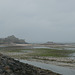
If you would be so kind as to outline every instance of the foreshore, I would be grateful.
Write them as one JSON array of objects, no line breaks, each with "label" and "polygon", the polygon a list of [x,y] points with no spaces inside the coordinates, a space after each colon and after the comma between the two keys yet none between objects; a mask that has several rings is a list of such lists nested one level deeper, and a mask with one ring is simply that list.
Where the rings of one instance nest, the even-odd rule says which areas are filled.
[{"label": "foreshore", "polygon": [[2,54],[7,55],[13,58],[15,58],[19,60],[20,60],[24,59],[22,60],[34,61],[40,62],[44,63],[51,64],[59,66],[67,67],[70,68],[75,69],[75,60],[73,59],[72,59],[65,57],[45,57],[35,56],[37,57],[33,56],[26,56],[26,53],[12,53],[6,52],[8,53],[1,52]]},{"label": "foreshore", "polygon": [[[45,63],[52,64],[60,66],[67,67],[75,69],[75,59],[71,59],[68,57],[58,57],[44,56],[40,56],[30,55],[34,53],[35,55],[37,52],[39,52],[31,48],[34,46],[32,44],[28,44],[24,45],[23,44],[21,45],[19,44],[18,46],[18,44],[14,46],[10,46],[5,48],[6,47],[2,48],[1,47],[0,53],[1,53],[8,56],[13,57],[11,58],[22,60],[20,59],[32,61],[37,61]],[[39,53],[41,50],[40,48]],[[4,45],[2,45],[0,46],[4,46]],[[8,45],[5,45],[5,47],[6,46]],[[37,44],[37,46],[38,46],[38,45]],[[17,47],[16,48],[16,46],[17,46]],[[22,51],[22,49],[23,49],[23,50]],[[25,49],[25,50],[24,51],[24,49]],[[34,50],[34,51],[33,52],[33,50]],[[55,49],[55,51],[56,51],[56,50]]]},{"label": "foreshore", "polygon": [[52,72],[52,71],[39,68],[25,63],[23,63],[17,60],[14,60],[14,59],[4,55],[0,54],[0,75],[60,75],[60,74]]},{"label": "foreshore", "polygon": [[[39,45],[40,44],[36,45],[36,43],[34,47],[34,44],[20,44],[22,45],[19,44],[11,46],[10,44],[10,46],[4,45],[8,47],[3,47],[5,48],[1,47],[0,53],[1,53],[7,56],[11,57],[15,59],[22,60],[23,59],[24,60],[33,61],[40,62],[48,64],[57,65],[58,66],[67,67],[73,69],[75,69],[75,59],[71,59],[70,57],[61,57],[60,54],[59,55],[60,57],[57,57],[57,56],[59,52],[60,53],[64,52],[65,53],[65,50],[59,50],[55,49],[53,50],[49,49],[49,50],[45,48],[45,51],[44,48],[45,46],[43,46],[42,45],[43,49],[36,49],[32,48],[37,46],[38,47]],[[47,52],[48,50],[48,54],[49,53],[53,51],[53,55],[55,53],[57,53],[57,55],[54,55],[54,57],[50,56],[45,55],[47,56],[41,56]],[[68,51],[69,50],[66,51],[67,53]],[[40,46],[41,48],[41,44]],[[45,53],[42,53],[43,52]]]}]

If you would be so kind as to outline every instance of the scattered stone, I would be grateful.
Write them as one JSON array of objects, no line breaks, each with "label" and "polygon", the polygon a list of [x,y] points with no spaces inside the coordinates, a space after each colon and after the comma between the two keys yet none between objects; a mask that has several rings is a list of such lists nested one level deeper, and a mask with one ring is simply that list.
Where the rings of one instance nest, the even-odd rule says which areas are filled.
[{"label": "scattered stone", "polygon": [[0,75],[61,75],[56,73],[55,73],[51,71],[42,69],[28,64],[23,63],[17,60],[14,60],[14,59],[7,56],[5,56],[1,54],[0,55]]}]

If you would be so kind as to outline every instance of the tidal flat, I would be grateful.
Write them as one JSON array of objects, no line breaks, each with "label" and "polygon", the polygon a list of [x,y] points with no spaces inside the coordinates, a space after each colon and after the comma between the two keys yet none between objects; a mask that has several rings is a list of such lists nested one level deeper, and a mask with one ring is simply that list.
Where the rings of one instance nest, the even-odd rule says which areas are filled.
[{"label": "tidal flat", "polygon": [[27,46],[25,47],[16,46],[18,47],[14,46],[16,47],[9,46],[11,47],[1,47],[0,49],[0,53],[5,54],[3,55],[7,55],[13,58],[17,59],[21,60],[20,59],[32,61],[37,61],[45,63],[57,65],[66,67],[75,68],[75,58],[74,56],[72,60],[72,54],[74,54],[75,52],[75,50],[66,50],[62,49],[62,50],[57,49],[45,48],[34,48],[29,46],[28,48]]}]

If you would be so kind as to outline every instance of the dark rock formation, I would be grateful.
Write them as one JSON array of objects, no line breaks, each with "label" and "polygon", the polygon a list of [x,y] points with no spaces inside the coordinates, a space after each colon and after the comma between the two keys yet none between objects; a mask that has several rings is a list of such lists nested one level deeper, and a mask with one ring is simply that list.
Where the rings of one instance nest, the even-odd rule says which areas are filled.
[{"label": "dark rock formation", "polygon": [[27,44],[27,42],[25,42],[25,40],[17,38],[13,35],[11,36],[9,36],[5,38],[0,38],[0,44],[14,44],[12,43],[19,44]]},{"label": "dark rock formation", "polygon": [[59,74],[51,72],[53,71],[46,70],[39,68],[36,67],[28,64],[25,64],[16,60],[14,60],[14,59],[7,56],[5,56],[1,54],[0,55],[0,75],[61,75]]}]

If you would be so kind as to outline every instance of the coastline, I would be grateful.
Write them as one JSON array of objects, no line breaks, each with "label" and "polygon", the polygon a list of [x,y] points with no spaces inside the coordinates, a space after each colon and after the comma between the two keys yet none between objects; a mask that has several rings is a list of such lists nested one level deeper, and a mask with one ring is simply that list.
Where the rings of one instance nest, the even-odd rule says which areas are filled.
[{"label": "coastline", "polygon": [[[51,64],[59,66],[67,67],[70,68],[75,69],[75,59],[71,59],[68,57],[69,58],[65,57],[49,57],[45,56],[47,57],[43,56],[45,57],[41,56],[43,57],[37,56],[32,56],[26,55],[29,53],[27,52],[12,52],[11,50],[9,51],[3,50],[5,51],[1,50],[0,53],[1,53],[8,56],[12,57],[12,58],[21,60],[22,59],[30,61],[42,62],[43,63]],[[27,46],[29,50],[30,48],[34,47],[33,44],[18,44],[16,45],[12,45],[13,46],[12,49],[14,46],[17,47],[15,46],[19,47],[20,46],[22,50],[22,47],[25,47],[23,49],[27,48]],[[6,46],[8,45],[0,45],[2,46]],[[39,46],[39,43],[38,45],[34,44],[37,46]],[[9,46],[10,48],[11,46],[11,45]],[[30,51],[29,54],[31,53]],[[40,45],[40,47],[41,47],[41,46]],[[18,47],[18,49],[19,49],[19,48]],[[13,48],[13,50],[14,50],[14,49]]]},{"label": "coastline", "polygon": [[19,60],[20,60],[24,59],[22,60],[34,61],[48,64],[53,64],[54,65],[66,67],[70,68],[75,69],[75,60],[69,58],[63,57],[57,57],[59,58],[55,57],[37,57],[27,56],[23,56],[27,54],[25,53],[13,53],[15,54],[11,53],[7,53],[1,52],[3,54],[11,57],[15,59],[15,58]]},{"label": "coastline", "polygon": [[36,67],[32,65],[30,65],[26,63],[24,63],[9,57],[10,56],[6,56],[2,54],[0,54],[0,75],[51,75],[49,74],[54,75],[60,75],[60,74],[53,72],[49,70],[41,69],[43,68]]}]

